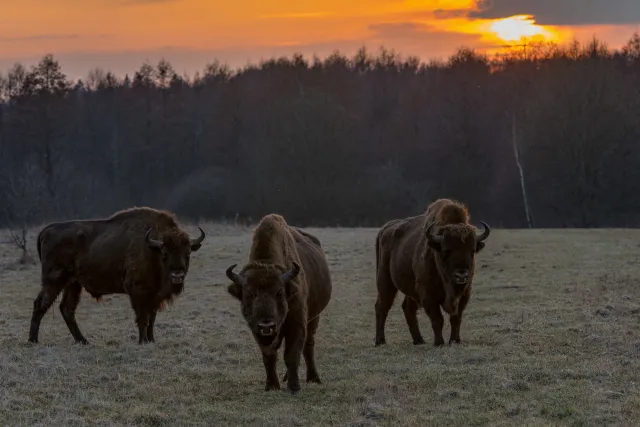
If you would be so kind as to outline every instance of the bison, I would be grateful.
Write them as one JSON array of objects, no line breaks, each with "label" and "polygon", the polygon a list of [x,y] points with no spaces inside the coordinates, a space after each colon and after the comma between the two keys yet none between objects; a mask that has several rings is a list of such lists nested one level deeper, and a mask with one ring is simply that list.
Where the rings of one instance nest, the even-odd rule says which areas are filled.
[{"label": "bison", "polygon": [[376,346],[385,344],[385,322],[398,290],[405,295],[402,307],[414,345],[425,344],[417,322],[417,310],[423,306],[431,322],[434,335],[434,346],[444,345],[442,330],[444,321],[440,306],[449,314],[451,329],[449,344],[461,342],[460,329],[462,314],[470,298],[475,266],[475,254],[485,247],[485,241],[490,233],[490,227],[483,221],[484,231],[481,235],[476,235],[475,227],[470,225],[468,211],[462,203],[448,199],[438,199],[430,205],[424,214],[403,219],[392,220],[383,225],[376,237],[376,278],[378,294],[375,305],[376,321]]},{"label": "bison", "polygon": [[231,265],[226,271],[226,275],[232,282],[227,289],[230,294],[241,302],[241,311],[261,351],[266,374],[266,391],[280,389],[276,368],[277,354],[283,340],[285,340],[284,359],[287,371],[283,379],[289,391],[294,394],[300,391],[298,371],[302,352],[307,368],[306,382],[321,383],[315,364],[314,352],[315,336],[318,327],[320,314],[330,301],[332,286],[328,265],[320,242],[315,236],[288,225],[282,215],[270,214],[263,217],[254,231],[249,260],[239,273],[233,271],[237,264]]},{"label": "bison", "polygon": [[139,332],[139,344],[154,342],[154,325],[157,311],[161,310],[183,291],[185,278],[189,268],[190,253],[199,250],[206,234],[199,226],[200,236],[196,239],[190,239],[187,233],[181,229],[172,213],[145,207],[138,207],[120,211],[105,219],[79,220],[52,223],[44,227],[38,235],[37,250],[42,266],[41,275],[42,287],[34,302],[29,337],[29,341],[37,343],[41,320],[59,294],[63,292],[62,300],[59,307],[63,318],[76,342],[88,343],[79,328],[75,318],[75,313],[83,287],[92,297],[99,301],[104,294],[128,294],[135,314]]}]

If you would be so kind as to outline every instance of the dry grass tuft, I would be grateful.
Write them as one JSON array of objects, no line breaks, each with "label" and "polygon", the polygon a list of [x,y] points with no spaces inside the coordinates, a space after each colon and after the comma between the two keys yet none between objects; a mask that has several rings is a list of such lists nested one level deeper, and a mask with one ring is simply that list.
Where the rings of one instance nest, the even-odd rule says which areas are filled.
[{"label": "dry grass tuft", "polygon": [[[493,231],[479,259],[474,293],[463,322],[463,345],[436,349],[429,345],[413,347],[397,298],[389,319],[386,346],[374,348],[374,229],[311,230],[321,239],[329,258],[334,281],[334,298],[322,317],[317,339],[317,362],[323,385],[303,385],[300,395],[263,391],[264,372],[258,351],[240,315],[238,303],[226,293],[224,270],[232,263],[245,263],[252,229],[204,224],[208,237],[201,251],[194,254],[185,292],[169,309],[158,315],[155,345],[139,346],[132,309],[124,296],[110,296],[99,304],[84,294],[77,318],[91,345],[76,346],[55,304],[43,320],[39,345],[26,343],[32,303],[39,289],[39,265],[15,267],[16,249],[0,244],[0,418],[2,425],[127,426],[277,426],[542,425],[598,426],[603,425],[640,425],[640,326],[640,273],[638,266],[640,232],[632,230]],[[431,329],[425,314],[419,314],[424,338],[431,342]],[[284,363],[279,359],[279,371],[284,374]]]}]

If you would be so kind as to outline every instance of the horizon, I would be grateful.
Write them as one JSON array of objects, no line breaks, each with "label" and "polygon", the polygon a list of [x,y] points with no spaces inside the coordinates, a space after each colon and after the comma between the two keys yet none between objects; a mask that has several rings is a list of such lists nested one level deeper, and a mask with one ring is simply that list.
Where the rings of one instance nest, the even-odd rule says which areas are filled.
[{"label": "horizon", "polygon": [[4,73],[18,62],[28,67],[37,64],[46,54],[52,54],[61,64],[66,75],[72,79],[84,79],[92,69],[101,68],[120,76],[131,75],[145,62],[155,64],[162,59],[168,60],[179,75],[193,75],[215,60],[235,70],[267,59],[300,53],[306,58],[324,58],[337,51],[350,57],[363,46],[370,52],[379,52],[380,46],[404,56],[416,56],[423,62],[446,59],[463,47],[492,55],[506,48],[528,42],[551,42],[563,45],[575,39],[582,43],[595,37],[613,49],[620,49],[640,27],[640,2],[621,0],[616,10],[611,10],[603,3],[585,5],[577,0],[564,0],[555,2],[524,0],[403,0],[384,0],[360,1],[344,4],[333,0],[322,2],[307,0],[294,6],[288,0],[280,0],[266,4],[248,0],[214,6],[201,0],[123,0],[116,3],[98,0],[81,3],[77,0],[62,0],[65,7],[43,0],[22,0],[0,18],[0,72]]}]

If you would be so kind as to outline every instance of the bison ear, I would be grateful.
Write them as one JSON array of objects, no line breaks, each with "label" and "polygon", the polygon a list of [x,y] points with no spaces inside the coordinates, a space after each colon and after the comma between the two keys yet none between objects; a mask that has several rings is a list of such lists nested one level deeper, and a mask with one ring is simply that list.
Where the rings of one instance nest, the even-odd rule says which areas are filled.
[{"label": "bison ear", "polygon": [[442,248],[441,243],[436,241],[428,241],[428,246],[438,253],[440,253]]},{"label": "bison ear", "polygon": [[285,283],[285,289],[287,297],[288,298],[290,298],[295,295],[298,291],[298,285],[292,280],[291,280]]},{"label": "bison ear", "polygon": [[485,246],[485,242],[481,241],[476,243],[476,253],[480,252]]},{"label": "bison ear", "polygon": [[242,286],[236,283],[231,283],[227,288],[228,293],[235,298],[239,300],[243,299],[242,298]]}]

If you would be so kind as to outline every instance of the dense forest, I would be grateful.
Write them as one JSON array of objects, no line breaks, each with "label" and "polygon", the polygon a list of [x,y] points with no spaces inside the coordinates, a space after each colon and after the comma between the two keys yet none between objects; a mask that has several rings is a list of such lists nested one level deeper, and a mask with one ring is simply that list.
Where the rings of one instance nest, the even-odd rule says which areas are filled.
[{"label": "dense forest", "polygon": [[622,49],[612,50],[599,41],[520,46],[491,58],[463,47],[445,61],[424,62],[383,49],[373,54],[364,48],[351,57],[336,53],[327,58],[283,57],[233,70],[215,61],[194,76],[181,76],[164,60],[155,65],[146,63],[132,76],[118,76],[98,68],[79,81],[69,81],[55,57],[48,55],[30,69],[18,64],[0,75],[0,224],[11,227],[54,220],[103,216],[125,207],[144,205],[170,209],[183,218],[256,220],[263,214],[276,211],[298,226],[377,226],[391,218],[417,214],[438,197],[458,198],[469,206],[475,224],[481,219],[496,227],[600,227],[640,225],[640,37],[636,33]]}]

